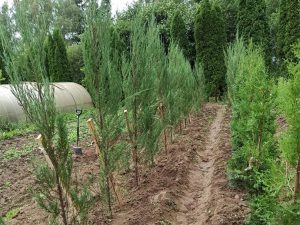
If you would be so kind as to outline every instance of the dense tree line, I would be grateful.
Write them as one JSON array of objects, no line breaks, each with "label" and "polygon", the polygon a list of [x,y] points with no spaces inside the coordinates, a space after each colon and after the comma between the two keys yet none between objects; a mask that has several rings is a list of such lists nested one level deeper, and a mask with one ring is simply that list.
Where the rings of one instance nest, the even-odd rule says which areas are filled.
[{"label": "dense tree line", "polygon": [[[300,7],[298,0],[254,0],[182,1],[178,0],[146,1],[137,1],[113,18],[110,1],[102,1],[100,5],[95,1],[22,0],[10,10],[4,5],[0,17],[0,82],[14,82],[15,92],[30,119],[35,122],[44,139],[43,145],[56,167],[54,172],[45,167],[38,168],[37,180],[43,184],[50,180],[52,189],[56,184],[57,194],[45,199],[36,198],[56,220],[60,216],[66,218],[55,209],[68,210],[63,201],[70,197],[74,205],[85,213],[88,208],[85,204],[90,201],[89,191],[75,194],[70,185],[72,164],[67,152],[68,144],[64,123],[55,110],[50,82],[69,81],[82,82],[90,92],[96,109],[94,116],[96,144],[101,151],[99,155],[101,200],[106,205],[110,216],[112,203],[117,198],[113,192],[113,175],[123,169],[134,171],[135,185],[139,185],[140,164],[153,165],[162,138],[166,151],[175,129],[193,112],[199,109],[204,99],[226,97],[232,108],[232,156],[228,166],[228,174],[232,185],[249,190],[251,213],[247,223],[254,224],[295,224],[299,221],[299,182],[300,178],[299,135],[299,67]],[[284,115],[289,127],[278,139],[275,135],[275,123],[276,113]],[[37,82],[36,88],[42,97],[36,96],[18,84],[24,80]],[[125,129],[130,143],[118,142]],[[54,132],[58,133],[58,143],[54,141]],[[54,201],[56,205],[46,205],[47,201]],[[40,185],[40,193],[48,193]],[[61,193],[63,187],[70,192]],[[278,80],[278,76],[285,77]],[[168,133],[171,137],[168,142]],[[77,214],[76,219],[81,220]]]}]

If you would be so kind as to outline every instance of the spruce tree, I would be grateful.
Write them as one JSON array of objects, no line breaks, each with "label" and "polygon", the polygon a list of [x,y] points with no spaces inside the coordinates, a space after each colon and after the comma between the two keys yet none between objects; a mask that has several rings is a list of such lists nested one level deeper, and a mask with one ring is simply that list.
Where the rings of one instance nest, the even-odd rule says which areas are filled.
[{"label": "spruce tree", "polygon": [[223,52],[226,44],[226,36],[225,25],[223,15],[219,7],[215,5],[213,6],[208,0],[204,0],[201,4],[198,10],[195,20],[195,36],[197,59],[197,64],[202,64],[203,66],[206,85],[208,96],[220,97],[224,92],[226,88],[225,81],[225,75],[226,71]]},{"label": "spruce tree", "polygon": [[265,1],[257,0],[241,0],[239,4],[238,17],[238,29],[239,35],[243,36],[247,40],[252,39],[253,43],[260,45],[265,49],[267,48],[268,32],[269,34],[266,12],[266,8]]}]

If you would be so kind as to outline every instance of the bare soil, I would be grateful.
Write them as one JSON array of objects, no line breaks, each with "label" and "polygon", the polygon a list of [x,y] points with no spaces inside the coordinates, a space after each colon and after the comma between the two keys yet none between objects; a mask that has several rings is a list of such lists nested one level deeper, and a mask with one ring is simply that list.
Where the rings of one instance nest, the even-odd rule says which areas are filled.
[{"label": "bare soil", "polygon": [[[137,188],[133,184],[133,173],[118,175],[117,181],[119,190],[122,190],[122,201],[120,205],[115,203],[113,210],[114,214],[112,219],[107,219],[104,215],[101,205],[97,203],[90,212],[90,219],[89,224],[135,225],[158,224],[166,224],[233,225],[244,224],[244,220],[249,212],[245,198],[245,192],[230,189],[226,174],[227,162],[230,157],[230,114],[225,105],[210,103],[204,106],[201,113],[192,117],[190,123],[180,132],[176,132],[174,143],[168,143],[168,151],[162,150],[156,159],[156,163],[152,168],[147,167],[141,168],[143,172],[140,175],[140,184]],[[18,209],[17,215],[6,224],[47,224],[47,217],[32,199],[28,191],[28,186],[34,186],[34,177],[32,173],[31,156],[37,156],[42,159],[38,150],[33,151],[30,155],[5,162],[1,157],[6,150],[13,146],[20,147],[34,139],[34,134],[0,142],[0,215],[4,215],[11,209]],[[97,177],[98,171],[97,158],[94,153],[94,147],[90,146],[91,140],[87,139],[82,142],[84,153],[83,157],[74,158],[75,171],[80,182],[92,174]],[[92,191],[97,195],[98,188],[96,180]]]}]

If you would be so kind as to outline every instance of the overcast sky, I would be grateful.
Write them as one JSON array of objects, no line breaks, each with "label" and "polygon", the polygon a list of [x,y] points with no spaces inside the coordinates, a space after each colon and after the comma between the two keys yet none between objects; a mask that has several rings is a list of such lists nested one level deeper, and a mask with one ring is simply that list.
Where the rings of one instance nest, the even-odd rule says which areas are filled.
[{"label": "overcast sky", "polygon": [[[122,11],[127,8],[127,5],[129,5],[136,0],[111,0],[112,10],[113,14],[115,14],[117,10],[118,11]],[[13,1],[14,0],[0,0],[0,5],[1,7],[4,2],[8,2],[9,5],[12,5]]]}]

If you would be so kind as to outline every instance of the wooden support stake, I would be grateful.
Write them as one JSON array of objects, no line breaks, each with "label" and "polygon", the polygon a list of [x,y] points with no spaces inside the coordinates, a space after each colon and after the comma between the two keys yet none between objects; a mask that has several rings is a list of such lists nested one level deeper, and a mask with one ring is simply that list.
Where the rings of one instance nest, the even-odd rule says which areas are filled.
[{"label": "wooden support stake", "polygon": [[[104,164],[104,162],[103,158],[101,154],[100,147],[100,141],[96,133],[96,130],[93,119],[91,118],[87,120],[87,124],[90,131],[92,133],[93,139],[96,145],[96,154],[99,158],[100,157],[101,164]],[[114,181],[113,176],[111,173],[109,174],[108,174],[111,185],[115,195],[116,195],[117,200],[120,206],[120,203],[121,205],[118,194],[116,190]]]},{"label": "wooden support stake", "polygon": [[131,131],[131,129],[128,116],[128,111],[126,110],[124,110],[125,120],[126,120],[126,124],[128,131],[129,138],[133,148],[132,153],[134,164],[135,174],[135,178],[136,186],[138,186],[139,181],[138,166],[138,162],[137,145],[136,140],[134,140],[133,135]]},{"label": "wooden support stake", "polygon": [[[168,148],[167,143],[167,138],[166,129],[163,130],[164,136],[164,146],[166,152]],[[159,108],[160,109],[159,112],[160,110],[161,119],[164,120],[164,107],[162,103],[160,103]]]},{"label": "wooden support stake", "polygon": [[100,145],[99,147],[100,139],[99,141],[98,137],[96,133],[96,130],[93,119],[91,118],[90,117],[87,121],[87,124],[90,131],[93,137],[94,143],[95,141],[96,148],[95,150],[97,155],[100,156],[101,156],[100,151]]},{"label": "wooden support stake", "polygon": [[[43,154],[49,167],[52,169],[50,170],[54,170],[54,166],[52,162],[47,153],[42,145],[42,139],[43,139],[41,134],[39,134],[35,139],[39,147],[38,147],[39,149]],[[76,208],[73,203],[70,193],[69,193],[61,182],[62,181],[59,181],[60,185],[61,186],[63,191],[66,195],[67,201],[70,207],[73,214],[78,215],[78,212]]]},{"label": "wooden support stake", "polygon": [[134,144],[133,136],[132,134],[129,121],[128,115],[128,111],[126,110],[124,110],[125,119],[127,128],[130,141],[133,146]]}]

